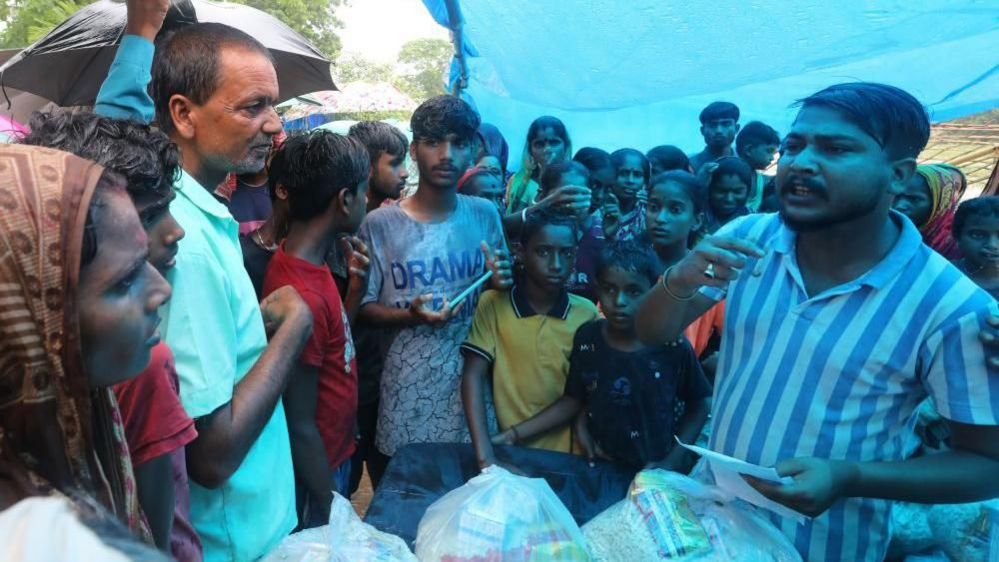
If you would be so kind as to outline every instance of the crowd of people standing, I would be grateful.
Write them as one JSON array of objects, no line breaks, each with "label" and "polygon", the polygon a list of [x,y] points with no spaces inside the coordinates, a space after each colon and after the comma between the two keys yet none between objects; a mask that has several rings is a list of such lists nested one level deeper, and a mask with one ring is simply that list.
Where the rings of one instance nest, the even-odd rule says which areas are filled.
[{"label": "crowd of people standing", "polygon": [[[129,2],[128,28],[92,113],[36,113],[21,144],[0,147],[0,390],[0,508],[38,495],[66,498],[87,525],[135,559],[155,559],[154,547],[182,561],[256,560],[292,531],[326,523],[334,493],[350,497],[365,470],[376,487],[395,453],[410,443],[472,443],[481,468],[497,462],[493,445],[519,445],[606,460],[637,471],[648,466],[689,473],[695,460],[674,442],[707,439],[711,449],[776,469],[794,484],[750,483],[762,494],[810,517],[804,522],[771,515],[807,560],[882,560],[890,539],[891,502],[956,503],[999,497],[999,319],[999,197],[961,200],[967,184],[959,168],[915,162],[930,136],[927,112],[912,95],[891,86],[863,82],[833,85],[802,100],[794,124],[783,135],[759,120],[742,125],[737,105],[713,102],[699,114],[705,147],[690,156],[676,146],[574,150],[566,124],[548,115],[530,123],[519,168],[511,174],[508,142],[465,101],[448,95],[426,100],[411,116],[412,140],[385,122],[360,122],[345,136],[322,130],[285,135],[274,106],[280,98],[274,58],[256,39],[228,25],[192,24],[158,38],[167,2]],[[914,458],[912,419],[927,399],[949,426],[946,451]],[[403,198],[408,157],[417,163],[418,188]]]}]

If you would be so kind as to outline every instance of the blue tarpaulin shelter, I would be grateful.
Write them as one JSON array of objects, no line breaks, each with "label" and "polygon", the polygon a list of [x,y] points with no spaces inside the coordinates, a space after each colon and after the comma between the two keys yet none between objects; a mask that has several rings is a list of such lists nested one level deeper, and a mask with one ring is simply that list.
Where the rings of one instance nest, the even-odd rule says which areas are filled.
[{"label": "blue tarpaulin shelter", "polygon": [[[468,80],[462,94],[478,108],[484,119],[500,127],[518,156],[529,124],[535,117],[551,113],[567,122],[575,148],[591,145],[611,150],[629,145],[644,150],[659,144],[675,144],[691,153],[702,147],[697,116],[701,108],[713,100],[733,101],[743,110],[742,122],[759,119],[785,132],[795,112],[788,107],[799,98],[836,82],[863,80],[893,84],[914,93],[928,108],[935,123],[999,107],[999,3],[995,0],[797,0],[746,0],[731,2],[681,2],[667,0],[423,0],[436,21],[458,33]],[[452,67],[452,82],[460,80],[463,66],[457,58]]]}]

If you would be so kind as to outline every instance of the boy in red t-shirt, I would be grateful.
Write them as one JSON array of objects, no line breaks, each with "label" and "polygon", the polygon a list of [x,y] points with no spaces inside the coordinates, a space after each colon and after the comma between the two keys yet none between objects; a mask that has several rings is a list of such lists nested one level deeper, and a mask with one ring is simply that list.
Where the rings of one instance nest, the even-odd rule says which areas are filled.
[{"label": "boy in red t-shirt", "polygon": [[[352,138],[321,130],[289,138],[275,154],[269,172],[273,185],[283,187],[288,196],[290,225],[288,234],[270,262],[264,282],[264,296],[284,286],[292,285],[309,306],[313,317],[313,331],[300,356],[283,397],[290,435],[298,496],[299,523],[302,529],[322,525],[328,520],[333,491],[348,496],[351,454],[355,451],[354,429],[358,400],[356,360],[349,325],[339,292],[325,260],[338,237],[355,233],[365,215],[370,159],[364,146]],[[353,240],[352,247],[358,247],[359,241]]]}]

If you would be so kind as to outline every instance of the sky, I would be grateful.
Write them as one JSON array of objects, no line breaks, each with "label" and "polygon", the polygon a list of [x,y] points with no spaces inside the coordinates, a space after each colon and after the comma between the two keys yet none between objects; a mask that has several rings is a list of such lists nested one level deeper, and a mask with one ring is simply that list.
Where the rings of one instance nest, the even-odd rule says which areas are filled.
[{"label": "sky", "polygon": [[420,0],[349,0],[349,4],[337,10],[337,15],[344,23],[344,27],[339,33],[343,46],[344,53],[355,53],[373,61],[385,63],[395,63],[400,48],[405,42],[419,38],[432,38],[449,39],[449,32],[434,21]]}]

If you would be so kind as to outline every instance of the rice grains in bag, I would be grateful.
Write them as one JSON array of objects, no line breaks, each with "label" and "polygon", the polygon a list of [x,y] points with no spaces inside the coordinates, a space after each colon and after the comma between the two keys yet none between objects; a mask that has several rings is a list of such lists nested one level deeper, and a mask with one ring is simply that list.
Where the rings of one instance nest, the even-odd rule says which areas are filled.
[{"label": "rice grains in bag", "polygon": [[515,475],[497,466],[489,466],[463,486],[452,491],[430,506],[419,524],[416,542],[416,556],[422,562],[586,562],[590,560],[581,531],[566,508],[543,479],[533,479]]},{"label": "rice grains in bag", "polygon": [[662,470],[645,470],[636,476],[625,499],[604,511],[582,528],[594,562],[625,562],[666,560],[680,562],[707,562],[735,560],[746,562],[800,562],[801,558],[787,539],[767,521],[754,513],[726,502],[727,497],[714,487],[704,485],[686,476]]},{"label": "rice grains in bag", "polygon": [[380,531],[360,520],[349,500],[334,492],[329,521],[328,525],[304,530],[287,536],[276,548],[263,558],[263,562],[416,562],[416,558],[402,539],[394,535]]}]

